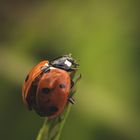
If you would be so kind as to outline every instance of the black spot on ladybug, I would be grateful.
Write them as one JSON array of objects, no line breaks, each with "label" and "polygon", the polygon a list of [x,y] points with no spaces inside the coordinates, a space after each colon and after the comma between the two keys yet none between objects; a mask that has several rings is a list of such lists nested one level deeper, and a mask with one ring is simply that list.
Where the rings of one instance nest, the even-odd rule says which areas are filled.
[{"label": "black spot on ladybug", "polygon": [[53,90],[49,88],[42,88],[41,91],[41,93],[46,94],[47,94]]},{"label": "black spot on ladybug", "polygon": [[37,84],[34,84],[34,81],[31,85],[31,86],[28,93],[27,100],[27,101],[29,105],[30,109],[35,105],[36,105],[36,99],[35,101],[36,96],[35,95],[37,88]]},{"label": "black spot on ladybug", "polygon": [[58,108],[55,106],[51,106],[48,108],[47,115],[50,116],[54,114],[54,113],[58,111]]},{"label": "black spot on ladybug", "polygon": [[36,106],[36,93],[39,80],[41,76],[40,74],[39,76],[35,78],[30,87],[27,95],[27,99],[26,99],[28,103],[29,107],[29,109],[31,109]]},{"label": "black spot on ladybug", "polygon": [[61,88],[65,88],[65,85],[64,84],[60,84],[59,87]]},{"label": "black spot on ladybug", "polygon": [[51,102],[50,101],[50,99],[48,99],[44,102],[47,103]]},{"label": "black spot on ladybug", "polygon": [[29,75],[27,75],[25,79],[25,81],[26,83],[29,78]]}]

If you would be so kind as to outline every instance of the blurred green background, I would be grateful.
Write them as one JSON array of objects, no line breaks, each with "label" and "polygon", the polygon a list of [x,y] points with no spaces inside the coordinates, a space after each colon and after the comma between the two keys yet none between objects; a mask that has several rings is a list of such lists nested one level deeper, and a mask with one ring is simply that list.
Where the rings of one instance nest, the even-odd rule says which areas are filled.
[{"label": "blurred green background", "polygon": [[61,136],[61,140],[140,140],[140,71],[140,45],[139,35],[140,31],[139,13],[140,13],[139,1],[135,0],[120,0],[116,1],[110,0],[105,1],[101,0],[70,0],[72,1],[56,0],[39,0],[41,1],[33,0],[10,0],[4,1],[0,0],[0,92],[0,134],[1,140],[34,140],[44,120],[36,114],[27,110],[22,103],[21,91],[23,82],[27,74],[32,67],[40,61],[46,59],[51,59],[64,54],[72,53],[74,58],[78,59],[80,66],[80,72],[82,75],[82,79],[79,84],[75,99],[76,99],[76,103],[73,107],[65,125]]}]

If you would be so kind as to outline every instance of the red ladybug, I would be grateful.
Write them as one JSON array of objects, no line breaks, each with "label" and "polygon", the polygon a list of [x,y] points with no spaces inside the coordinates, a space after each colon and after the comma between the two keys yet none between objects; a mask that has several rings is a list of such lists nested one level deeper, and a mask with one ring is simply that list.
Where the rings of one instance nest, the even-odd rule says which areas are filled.
[{"label": "red ladybug", "polygon": [[74,83],[71,78],[70,73],[76,70],[78,65],[76,62],[70,55],[65,55],[50,61],[50,62],[46,60],[41,62],[33,68],[26,78],[23,86],[22,93],[23,101],[24,103],[28,108],[30,110],[34,109],[40,116],[46,116],[50,119],[54,118],[61,114],[63,112],[64,108],[68,101],[72,102],[73,104],[73,100],[70,96],[71,87],[75,84]]}]

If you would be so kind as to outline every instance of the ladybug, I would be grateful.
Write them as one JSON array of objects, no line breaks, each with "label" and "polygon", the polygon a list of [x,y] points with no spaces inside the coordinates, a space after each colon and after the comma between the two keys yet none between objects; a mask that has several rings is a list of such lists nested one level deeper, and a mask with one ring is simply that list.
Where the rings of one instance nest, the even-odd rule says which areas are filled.
[{"label": "ladybug", "polygon": [[74,73],[79,65],[76,62],[71,56],[72,55],[63,55],[63,56],[53,59],[55,60],[48,61],[46,60],[42,61],[33,68],[29,73],[25,79],[22,90],[22,95],[23,101],[25,105],[30,110],[34,109],[38,115],[42,116],[46,116],[50,119],[54,118],[60,115],[63,111],[65,107],[68,102],[74,103],[74,101],[72,97],[70,97],[70,92],[73,87],[75,83],[73,81],[70,74]]}]

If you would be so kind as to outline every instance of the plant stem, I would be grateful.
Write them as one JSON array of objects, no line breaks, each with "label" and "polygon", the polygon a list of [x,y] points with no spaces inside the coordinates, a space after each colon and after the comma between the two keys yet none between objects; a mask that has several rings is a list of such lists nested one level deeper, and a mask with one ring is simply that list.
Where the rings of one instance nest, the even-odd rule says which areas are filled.
[{"label": "plant stem", "polygon": [[36,140],[59,140],[59,138],[61,134],[62,129],[64,126],[65,121],[70,111],[71,105],[72,104],[68,104],[65,108],[65,109],[61,116],[59,116],[56,118],[50,120],[49,121],[46,117],[44,123],[38,135]]}]

